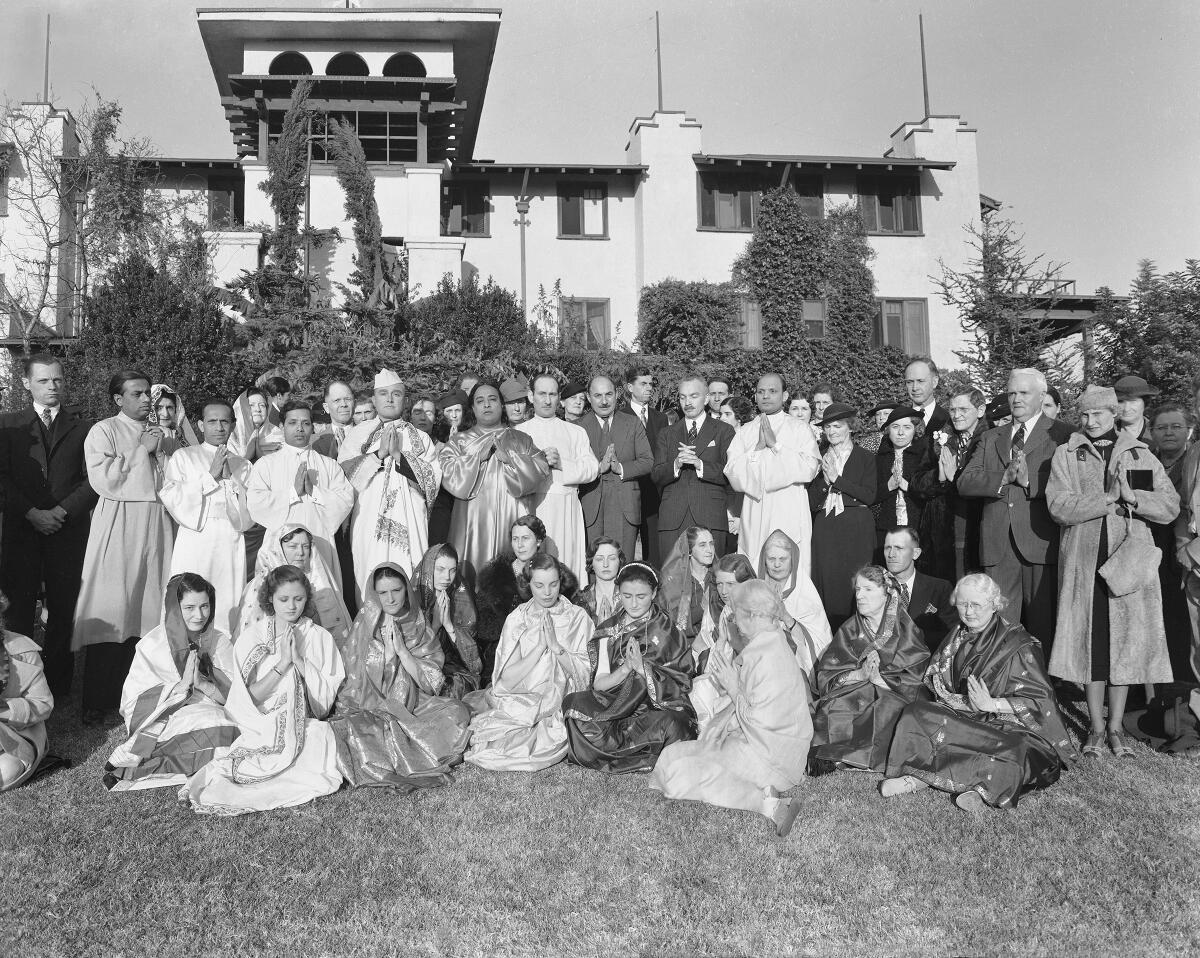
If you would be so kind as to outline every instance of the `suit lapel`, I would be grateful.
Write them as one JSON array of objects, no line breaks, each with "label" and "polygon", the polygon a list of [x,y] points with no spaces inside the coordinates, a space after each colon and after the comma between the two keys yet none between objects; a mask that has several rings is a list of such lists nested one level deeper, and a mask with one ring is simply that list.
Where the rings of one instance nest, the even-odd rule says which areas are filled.
[{"label": "suit lapel", "polygon": [[1009,424],[1004,426],[998,427],[999,433],[995,446],[997,453],[1000,457],[1003,465],[1007,466],[1011,459],[1012,424]]},{"label": "suit lapel", "polygon": [[55,430],[51,447],[51,456],[63,441],[81,422],[77,417],[64,418],[67,414],[61,411],[59,417],[55,423]]},{"label": "suit lapel", "polygon": [[30,409],[27,413],[26,427],[31,438],[31,447],[30,454],[33,459],[38,462],[44,475],[47,471],[49,458],[46,444],[45,433],[41,422],[34,411]]},{"label": "suit lapel", "polygon": [[1027,457],[1029,456],[1030,450],[1036,448],[1048,437],[1050,419],[1043,415],[1038,420],[1034,427],[1026,438],[1024,449]]},{"label": "suit lapel", "polygon": [[918,572],[913,579],[909,605],[909,610],[918,615],[924,611],[928,604],[927,590],[924,575]]}]

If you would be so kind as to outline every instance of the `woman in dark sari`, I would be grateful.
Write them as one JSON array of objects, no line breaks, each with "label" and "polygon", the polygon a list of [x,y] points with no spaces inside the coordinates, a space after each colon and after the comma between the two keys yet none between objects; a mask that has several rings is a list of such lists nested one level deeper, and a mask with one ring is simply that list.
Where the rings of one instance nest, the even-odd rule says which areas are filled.
[{"label": "woman in dark sari", "polygon": [[429,548],[414,575],[421,611],[427,625],[437,637],[444,657],[443,672],[446,682],[443,694],[456,700],[480,687],[482,671],[481,660],[476,642],[477,616],[474,598],[465,580],[457,552],[450,543],[442,543]]},{"label": "woman in dark sari", "polygon": [[711,646],[720,612],[714,584],[715,545],[711,531],[704,527],[692,526],[682,532],[662,566],[661,586],[657,598],[658,603],[692,646],[694,654]]},{"label": "woman in dark sari", "polygon": [[626,562],[626,556],[618,541],[610,536],[598,536],[592,544],[588,560],[588,567],[591,571],[591,583],[585,588],[579,590],[573,599],[573,603],[586,610],[595,625],[599,625],[618,611],[619,605],[616,588],[616,578]]},{"label": "woman in dark sari", "polygon": [[695,738],[695,716],[688,697],[694,668],[688,641],[655,602],[659,582],[652,568],[637,561],[626,566],[617,578],[622,610],[605,622],[589,641],[590,689],[566,695],[563,706],[571,763],[612,773],[650,771],[665,745]]},{"label": "woman in dark sari", "polygon": [[328,719],[337,743],[337,768],[352,786],[390,786],[407,790],[450,784],[449,768],[460,763],[469,740],[470,710],[461,702],[438,695],[444,686],[442,648],[420,613],[418,596],[407,575],[398,565],[386,562],[373,571],[364,594],[364,603],[341,650],[347,676],[337,695],[333,715]]},{"label": "woman in dark sari", "polygon": [[923,692],[922,681],[930,656],[920,629],[910,619],[899,592],[885,569],[870,565],[859,570],[852,578],[857,613],[841,626],[818,664],[815,686],[818,696],[811,753],[814,767],[823,772],[838,767],[882,772],[885,768],[895,725],[906,705]]},{"label": "woman in dark sari", "polygon": [[957,807],[974,813],[987,807],[1013,808],[1025,792],[1054,784],[1065,766],[1078,757],[1065,729],[1045,667],[1039,642],[1019,625],[1011,625],[999,615],[1005,601],[997,584],[988,575],[974,574],[961,579],[952,596],[962,624],[948,636],[934,656],[924,679],[935,701],[917,700],[905,708],[896,726],[881,792],[886,798],[930,786],[954,794]]}]

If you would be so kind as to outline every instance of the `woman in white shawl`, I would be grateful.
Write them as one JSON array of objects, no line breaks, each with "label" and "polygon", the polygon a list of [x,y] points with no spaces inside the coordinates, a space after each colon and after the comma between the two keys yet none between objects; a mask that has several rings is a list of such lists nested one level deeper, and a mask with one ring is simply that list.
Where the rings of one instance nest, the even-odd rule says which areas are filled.
[{"label": "woman in white shawl", "polygon": [[302,524],[293,523],[282,526],[271,542],[264,544],[257,557],[254,577],[244,589],[238,615],[235,639],[266,614],[257,598],[268,574],[279,566],[290,565],[297,567],[307,576],[313,592],[314,621],[332,634],[339,644],[344,641],[349,632],[352,621],[339,589],[327,564],[319,552],[312,547],[312,533]]},{"label": "woman in white shawl", "polygon": [[331,634],[312,621],[312,589],[305,575],[296,567],[286,565],[268,573],[259,597],[265,615],[239,636],[234,649],[237,667],[225,708],[241,730],[240,739],[188,780],[181,793],[199,813],[233,815],[299,805],[338,790],[343,776],[338,772],[335,735],[326,721],[345,676],[343,660]]},{"label": "woman in white shawl", "polygon": [[[46,753],[47,747],[46,722],[54,707],[54,701],[43,672],[39,647],[28,637],[4,629],[0,618],[0,792],[16,787],[33,775]],[[0,616],[8,607],[8,599],[0,593]]]},{"label": "woman in white shawl", "polygon": [[785,607],[784,625],[796,650],[797,658],[811,685],[814,676],[816,663],[832,641],[831,627],[819,595],[809,576],[803,571],[797,544],[782,531],[774,530],[765,541],[759,557],[759,578],[767,583],[776,593]]},{"label": "woman in white shawl", "polygon": [[471,724],[471,745],[464,760],[482,767],[497,770],[534,771],[551,766],[567,756],[567,734],[561,705],[566,694],[588,688],[590,669],[587,647],[595,628],[586,611],[560,596],[561,565],[554,557],[538,553],[525,567],[533,597],[508,615],[498,644],[491,688],[467,694],[464,700],[475,716]]},{"label": "woman in white shawl", "polygon": [[216,601],[214,586],[195,573],[180,573],[167,582],[164,620],[137,643],[133,664],[122,690],[121,711],[130,737],[115,749],[106,766],[104,785],[113,792],[181,785],[213,758],[217,749],[233,744],[240,730],[224,709],[236,668],[232,643],[228,634],[214,624]]},{"label": "woman in white shawl", "polygon": [[162,430],[164,435],[162,448],[168,455],[180,447],[189,446],[196,446],[200,444],[191,423],[187,418],[182,399],[169,385],[159,383],[151,386],[151,412],[148,421]]}]

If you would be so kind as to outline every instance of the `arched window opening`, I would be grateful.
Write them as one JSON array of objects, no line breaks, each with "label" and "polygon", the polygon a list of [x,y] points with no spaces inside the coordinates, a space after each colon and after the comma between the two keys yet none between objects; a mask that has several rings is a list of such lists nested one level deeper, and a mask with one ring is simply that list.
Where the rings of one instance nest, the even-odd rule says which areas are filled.
[{"label": "arched window opening", "polygon": [[383,69],[383,76],[395,78],[423,78],[427,76],[427,70],[421,59],[413,53],[401,52],[393,55],[388,59]]},{"label": "arched window opening", "polygon": [[276,56],[271,62],[268,73],[273,76],[306,76],[314,74],[309,60],[302,54],[295,51],[286,51]]},{"label": "arched window opening", "polygon": [[369,76],[369,70],[367,64],[360,55],[350,52],[344,52],[336,55],[329,62],[324,73],[328,76],[355,77],[364,77]]}]

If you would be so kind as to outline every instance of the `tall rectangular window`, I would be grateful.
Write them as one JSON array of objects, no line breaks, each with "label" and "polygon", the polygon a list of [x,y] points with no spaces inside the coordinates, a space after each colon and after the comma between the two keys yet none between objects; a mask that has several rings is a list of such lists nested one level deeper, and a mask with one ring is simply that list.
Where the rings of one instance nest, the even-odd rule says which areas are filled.
[{"label": "tall rectangular window", "polygon": [[560,301],[560,338],[563,345],[573,345],[589,350],[607,349],[611,344],[611,332],[609,308],[609,299],[584,299],[572,297]]},{"label": "tall rectangular window", "polygon": [[826,301],[818,299],[813,300],[804,300],[802,308],[802,319],[805,329],[805,338],[811,340],[822,340],[826,338],[827,332],[827,324]]},{"label": "tall rectangular window", "polygon": [[559,183],[558,188],[559,212],[559,238],[607,238],[608,233],[607,212],[607,186],[602,184]]},{"label": "tall rectangular window", "polygon": [[878,302],[880,307],[873,331],[873,345],[895,347],[910,355],[928,355],[930,350],[927,305],[925,299],[883,299]]},{"label": "tall rectangular window", "polygon": [[442,218],[442,236],[490,236],[489,216],[491,201],[489,186],[486,182],[452,183],[443,187],[441,218]]},{"label": "tall rectangular window", "polygon": [[0,216],[8,216],[9,191],[9,176],[4,156],[0,156]]},{"label": "tall rectangular window", "polygon": [[741,321],[739,333],[739,344],[741,348],[749,350],[757,350],[762,348],[762,320],[761,313],[758,303],[752,298],[744,295],[741,299]]},{"label": "tall rectangular window", "polygon": [[859,207],[867,232],[889,234],[917,234],[921,233],[920,208],[920,181],[914,177],[863,176],[858,179]]}]

